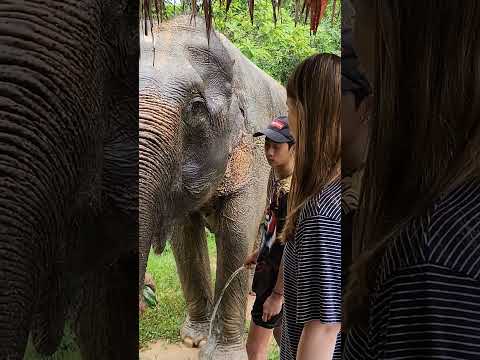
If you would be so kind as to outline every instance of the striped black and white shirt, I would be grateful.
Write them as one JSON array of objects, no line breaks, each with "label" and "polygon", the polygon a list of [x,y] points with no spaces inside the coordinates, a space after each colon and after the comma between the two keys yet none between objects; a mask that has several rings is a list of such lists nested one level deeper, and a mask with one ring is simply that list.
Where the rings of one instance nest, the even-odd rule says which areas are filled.
[{"label": "striped black and white shirt", "polygon": [[397,237],[388,246],[382,258],[377,272],[375,290],[370,297],[368,327],[361,331],[355,327],[348,335],[345,346],[344,359],[422,360],[427,359],[480,359],[480,181],[474,181],[461,185],[439,200],[426,214],[411,221]]},{"label": "striped black and white shirt", "polygon": [[[297,351],[304,324],[313,320],[317,320],[323,323],[341,323],[341,183],[339,179],[325,186],[322,192],[310,200],[302,210],[299,217],[294,241],[288,242],[284,251],[284,294],[285,302],[282,328],[281,353],[281,360],[295,360]],[[339,334],[333,359],[340,359],[340,336]]]}]

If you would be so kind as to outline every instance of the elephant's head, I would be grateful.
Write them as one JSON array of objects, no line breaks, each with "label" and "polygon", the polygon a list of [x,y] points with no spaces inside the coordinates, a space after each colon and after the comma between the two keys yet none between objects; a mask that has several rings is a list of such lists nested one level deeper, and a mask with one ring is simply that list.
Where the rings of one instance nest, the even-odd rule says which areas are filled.
[{"label": "elephant's head", "polygon": [[80,227],[81,213],[96,214],[101,210],[102,202],[111,195],[102,193],[107,181],[118,178],[115,168],[127,158],[136,157],[130,153],[117,157],[120,139],[130,141],[133,146],[138,135],[137,101],[136,97],[138,49],[138,2],[127,0],[112,1],[86,0],[55,0],[33,1],[2,0],[0,4],[0,359],[22,359],[30,329],[38,351],[49,354],[55,350],[63,333],[64,314],[62,289],[66,277],[76,273],[70,251],[80,251],[82,244],[69,242],[75,238],[73,230]]},{"label": "elephant's head", "polygon": [[190,22],[190,16],[181,16],[159,26],[154,32],[155,49],[146,38],[141,45],[139,108],[140,112],[140,229],[141,262],[140,277],[144,274],[146,259],[151,243],[161,250],[164,246],[171,224],[190,211],[198,209],[216,190],[223,177],[232,150],[241,139],[241,129],[246,127],[243,111],[234,88],[234,60],[214,32],[208,45],[205,33],[205,23],[200,19],[196,18],[196,25]]}]

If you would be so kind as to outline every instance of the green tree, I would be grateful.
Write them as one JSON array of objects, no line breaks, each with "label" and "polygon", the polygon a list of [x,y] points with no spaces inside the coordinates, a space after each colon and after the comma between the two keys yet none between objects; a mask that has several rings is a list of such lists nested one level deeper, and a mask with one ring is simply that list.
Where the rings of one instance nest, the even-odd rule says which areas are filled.
[{"label": "green tree", "polygon": [[254,63],[271,76],[283,84],[287,81],[295,66],[305,58],[317,52],[328,52],[340,55],[340,16],[331,17],[332,5],[327,8],[327,12],[320,25],[316,35],[310,35],[310,26],[305,24],[302,19],[295,26],[295,2],[284,3],[280,16],[277,15],[277,25],[273,21],[273,14],[271,2],[264,0],[260,0],[255,3],[254,21],[252,26],[248,13],[246,1],[233,1],[227,14],[218,1],[213,4],[214,20],[214,28],[225,35],[247,57]]}]

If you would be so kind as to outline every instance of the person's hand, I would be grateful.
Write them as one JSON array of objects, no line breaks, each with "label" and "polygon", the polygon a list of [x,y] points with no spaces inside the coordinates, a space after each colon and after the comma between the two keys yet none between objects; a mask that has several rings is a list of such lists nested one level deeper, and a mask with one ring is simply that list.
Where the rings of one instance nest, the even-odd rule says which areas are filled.
[{"label": "person's hand", "polygon": [[244,263],[244,265],[247,269],[251,269],[255,267],[257,260],[258,254],[258,250],[247,256],[247,257]]},{"label": "person's hand", "polygon": [[263,311],[262,320],[265,322],[269,321],[271,318],[280,313],[283,303],[283,296],[276,293],[272,293],[266,300],[263,305]]}]

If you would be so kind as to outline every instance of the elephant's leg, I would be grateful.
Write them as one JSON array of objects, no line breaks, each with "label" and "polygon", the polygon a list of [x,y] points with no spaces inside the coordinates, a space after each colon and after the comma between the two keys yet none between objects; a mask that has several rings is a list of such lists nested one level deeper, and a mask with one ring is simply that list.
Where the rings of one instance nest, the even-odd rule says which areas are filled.
[{"label": "elephant's leg", "polygon": [[179,276],[187,306],[188,316],[181,330],[181,338],[187,345],[194,346],[201,346],[207,340],[210,313],[212,306],[212,298],[213,298],[207,242],[204,222],[200,214],[196,213],[189,216],[186,222],[183,226],[176,226],[173,233],[171,242],[173,251],[175,257]]},{"label": "elephant's leg", "polygon": [[[244,260],[251,250],[258,227],[257,211],[254,207],[255,202],[251,200],[246,192],[231,197],[225,201],[219,214],[217,238],[217,274],[215,292],[216,300],[232,274],[243,265]],[[247,356],[243,339],[248,288],[248,271],[241,271],[226,290],[215,318],[212,333],[212,338],[208,338],[208,344],[201,350],[200,359],[245,360]]]},{"label": "elephant's leg", "polygon": [[132,253],[119,260],[109,271],[106,285],[107,289],[108,331],[112,360],[117,359],[138,359],[139,344],[136,332],[138,329],[138,313],[133,310],[137,308],[138,298],[136,288],[138,279],[137,275],[138,263],[139,260],[138,253]]},{"label": "elephant's leg", "polygon": [[138,314],[135,310],[137,306],[138,296],[136,289],[138,282],[137,274],[138,264],[138,254],[131,254],[123,257],[113,264],[102,268],[89,275],[83,285],[76,311],[74,322],[74,330],[83,360],[90,360],[105,359],[103,360],[133,359],[138,357],[138,337],[134,335],[138,325]]}]

